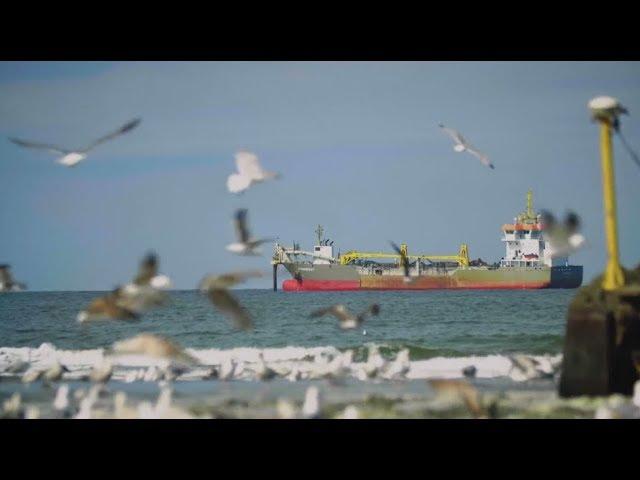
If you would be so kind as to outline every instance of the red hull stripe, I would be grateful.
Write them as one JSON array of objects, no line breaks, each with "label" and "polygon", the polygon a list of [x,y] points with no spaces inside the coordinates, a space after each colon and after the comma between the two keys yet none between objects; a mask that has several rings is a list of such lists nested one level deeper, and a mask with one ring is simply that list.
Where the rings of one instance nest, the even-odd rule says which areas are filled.
[{"label": "red hull stripe", "polygon": [[285,291],[335,291],[358,290],[420,290],[443,289],[476,289],[481,290],[504,289],[540,289],[549,287],[550,282],[530,282],[524,283],[516,282],[510,283],[490,282],[474,284],[470,283],[446,286],[437,284],[416,286],[395,284],[384,287],[380,286],[365,288],[360,288],[360,281],[314,280],[305,280],[301,282],[291,279],[283,281],[282,288]]}]

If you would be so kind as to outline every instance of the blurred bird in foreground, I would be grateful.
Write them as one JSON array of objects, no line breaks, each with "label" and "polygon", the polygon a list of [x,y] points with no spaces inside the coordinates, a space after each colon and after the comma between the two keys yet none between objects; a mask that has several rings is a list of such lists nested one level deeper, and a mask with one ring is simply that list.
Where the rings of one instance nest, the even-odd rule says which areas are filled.
[{"label": "blurred bird in foreground", "polygon": [[141,262],[138,273],[132,282],[127,284],[123,287],[119,286],[105,296],[94,299],[87,309],[80,312],[77,317],[78,322],[83,323],[88,321],[105,319],[128,320],[138,320],[140,315],[152,308],[160,306],[166,302],[167,295],[164,290],[172,286],[169,277],[158,273],[158,256],[154,253],[148,253]]},{"label": "blurred bird in foreground", "polygon": [[22,383],[31,383],[39,379],[41,379],[47,382],[52,382],[59,381],[65,372],[69,372],[69,369],[55,360],[49,368],[31,368],[25,372],[22,378]]},{"label": "blurred bird in foreground", "polygon": [[324,316],[330,314],[338,319],[340,328],[344,330],[353,329],[360,327],[366,318],[370,316],[377,316],[380,311],[380,306],[377,304],[372,304],[366,309],[357,315],[351,314],[343,304],[337,304],[330,307],[320,309],[313,312],[308,316],[311,318],[315,318]]},{"label": "blurred bird in foreground", "polygon": [[317,386],[312,385],[306,390],[304,402],[302,408],[302,414],[303,418],[308,419],[316,419],[320,417],[322,412],[321,407],[322,398],[321,393]]},{"label": "blurred bird in foreground", "polygon": [[53,382],[61,380],[65,372],[69,372],[69,369],[65,366],[61,364],[57,360],[46,370],[45,370],[42,376],[43,379],[48,382]]},{"label": "blurred bird in foreground", "polygon": [[122,287],[118,286],[111,292],[104,296],[94,299],[87,308],[81,311],[77,316],[77,322],[82,323],[90,321],[110,319],[114,320],[133,321],[140,319],[138,314],[127,308],[121,305],[124,299],[122,291]]},{"label": "blurred bird in foreground", "polygon": [[10,397],[3,402],[2,411],[2,418],[22,418],[25,410],[22,403],[22,398],[19,392],[14,392]]},{"label": "blurred bird in foreground", "polygon": [[543,210],[541,213],[541,219],[544,230],[544,235],[548,244],[549,255],[553,258],[565,257],[574,253],[585,246],[586,240],[584,236],[579,231],[581,227],[581,222],[579,216],[573,212],[568,212],[562,225],[561,225],[549,211]]},{"label": "blurred bird in foreground", "polygon": [[134,337],[120,341],[115,342],[109,349],[105,350],[105,355],[121,355],[126,354],[143,355],[162,359],[173,360],[193,365],[199,363],[195,358],[184,351],[181,347],[165,338],[149,333],[143,333]]},{"label": "blurred bird in foreground", "polygon": [[466,151],[471,154],[475,156],[480,160],[482,164],[492,169],[496,168],[489,160],[488,156],[480,152],[476,148],[469,144],[459,132],[453,129],[445,127],[441,122],[438,126],[454,140],[455,144],[453,148],[455,152],[462,152]]},{"label": "blurred bird in foreground", "polygon": [[252,239],[248,225],[247,218],[248,209],[237,209],[234,220],[234,224],[236,232],[237,242],[228,245],[226,249],[231,252],[242,255],[260,255],[261,251],[257,247],[264,243],[275,240],[274,238],[260,239]]},{"label": "blurred bird in foreground", "polygon": [[475,418],[488,418],[488,414],[482,404],[478,390],[465,380],[443,379],[431,379],[427,381],[440,397],[450,397],[461,399],[469,411]]},{"label": "blurred bird in foreground", "polygon": [[227,188],[232,193],[240,193],[246,190],[252,185],[266,180],[279,178],[280,174],[263,170],[257,156],[250,152],[244,151],[240,151],[235,154],[235,160],[237,168],[237,172],[230,175],[227,180]]},{"label": "blurred bird in foreground", "polygon": [[211,275],[206,276],[199,284],[199,289],[206,294],[213,305],[217,308],[225,315],[232,320],[235,327],[241,330],[251,330],[253,327],[253,322],[248,312],[231,294],[228,290],[231,287],[245,281],[250,278],[261,277],[262,273],[259,271],[248,271],[246,272],[238,272],[225,274],[217,276]]},{"label": "blurred bird in foreground", "polygon": [[115,131],[108,134],[96,140],[84,148],[76,149],[68,149],[49,144],[34,142],[26,140],[22,140],[15,138],[9,138],[10,141],[22,147],[37,149],[46,150],[57,155],[62,155],[55,162],[68,167],[73,167],[86,159],[89,152],[100,144],[113,139],[134,129],[142,120],[138,118],[127,123]]},{"label": "blurred bird in foreground", "polygon": [[106,383],[111,377],[113,373],[113,368],[112,364],[110,360],[107,359],[96,365],[95,364],[91,371],[88,378],[93,382],[98,383]]},{"label": "blurred bird in foreground", "polygon": [[277,376],[277,372],[273,369],[268,366],[264,360],[264,357],[262,352],[259,353],[258,361],[255,368],[256,378],[262,381],[269,381]]},{"label": "blurred bird in foreground", "polygon": [[27,286],[23,283],[15,281],[11,273],[11,269],[10,265],[6,264],[2,264],[0,267],[0,292],[4,292],[19,291],[26,290]]},{"label": "blurred bird in foreground", "polygon": [[400,264],[403,269],[403,282],[407,284],[412,283],[413,279],[410,277],[409,268],[409,262],[408,257],[406,251],[402,250],[397,244],[392,241],[389,241],[392,247],[400,257]]},{"label": "blurred bird in foreground", "polygon": [[168,276],[159,274],[158,269],[159,262],[158,257],[155,253],[151,252],[145,256],[140,265],[138,273],[132,282],[124,286],[121,292],[121,297],[118,301],[118,305],[129,310],[139,314],[149,310],[149,309],[163,305],[166,301],[168,295],[163,291],[171,286],[171,281]]}]

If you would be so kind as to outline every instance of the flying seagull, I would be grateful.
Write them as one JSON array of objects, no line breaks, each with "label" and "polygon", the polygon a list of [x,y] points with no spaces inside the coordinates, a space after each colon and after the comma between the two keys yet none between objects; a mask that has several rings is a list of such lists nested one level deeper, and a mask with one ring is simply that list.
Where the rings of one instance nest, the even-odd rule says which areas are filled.
[{"label": "flying seagull", "polygon": [[122,287],[118,286],[111,292],[104,296],[94,299],[87,308],[81,311],[77,316],[78,323],[84,323],[89,321],[109,319],[118,320],[133,321],[139,319],[139,315],[133,311],[120,305],[122,298]]},{"label": "flying seagull", "polygon": [[22,147],[46,150],[57,155],[62,155],[57,159],[57,163],[69,167],[73,167],[85,159],[90,151],[99,145],[105,142],[113,139],[132,130],[141,122],[141,118],[136,118],[121,127],[115,131],[108,134],[96,140],[87,146],[83,148],[71,150],[53,145],[35,142],[13,138],[9,138],[10,141]]},{"label": "flying seagull", "polygon": [[0,267],[0,292],[21,291],[26,289],[27,287],[24,283],[16,282],[13,278],[10,265],[6,264],[2,264]]},{"label": "flying seagull", "polygon": [[410,283],[414,280],[410,277],[409,270],[409,262],[408,257],[405,252],[402,251],[399,246],[392,241],[389,241],[392,247],[401,258],[400,263],[403,269],[403,279],[404,283]]},{"label": "flying seagull", "polygon": [[476,148],[469,144],[459,132],[453,129],[445,127],[441,122],[438,126],[453,139],[456,144],[454,145],[453,149],[457,152],[462,152],[466,151],[475,156],[480,160],[482,164],[492,169],[496,168],[489,160],[488,156],[480,152]]},{"label": "flying seagull", "polygon": [[309,317],[314,318],[321,317],[330,314],[337,318],[341,329],[345,330],[358,328],[368,316],[377,316],[380,311],[380,306],[377,304],[370,305],[367,309],[355,316],[349,312],[343,304],[337,304],[330,307],[320,309],[311,313]]},{"label": "flying seagull", "polygon": [[260,255],[261,253],[259,246],[264,243],[276,240],[272,238],[254,240],[251,237],[250,231],[247,224],[247,209],[238,209],[236,212],[234,222],[237,238],[237,242],[228,245],[226,249],[231,252],[241,255]]},{"label": "flying seagull", "polygon": [[560,224],[549,211],[543,210],[541,213],[541,219],[548,244],[548,248],[551,258],[565,257],[575,252],[584,246],[586,242],[585,237],[579,231],[581,227],[581,222],[579,216],[574,212],[568,212],[565,217],[563,224]]},{"label": "flying seagull", "polygon": [[250,278],[255,277],[261,277],[262,273],[258,271],[249,271],[247,272],[240,272],[230,273],[218,276],[208,275],[200,282],[199,288],[202,292],[206,293],[209,299],[214,306],[233,321],[235,328],[242,330],[249,330],[253,329],[253,322],[248,312],[231,294],[227,289]]},{"label": "flying seagull", "polygon": [[123,287],[121,297],[118,302],[118,305],[139,314],[152,308],[162,305],[166,300],[166,293],[163,291],[171,286],[171,281],[169,277],[158,273],[158,266],[159,262],[158,257],[155,253],[151,252],[145,256],[140,265],[138,273],[132,282]]},{"label": "flying seagull", "polygon": [[237,168],[237,172],[230,175],[227,180],[227,188],[232,193],[240,193],[248,189],[252,184],[262,182],[266,180],[279,178],[280,174],[263,170],[260,164],[257,156],[253,153],[245,151],[240,151],[235,154],[235,159]]},{"label": "flying seagull", "polygon": [[105,351],[106,355],[136,354],[159,358],[181,361],[188,364],[198,364],[196,359],[184,351],[181,347],[165,338],[149,333],[143,333],[134,337],[116,342],[110,348]]}]

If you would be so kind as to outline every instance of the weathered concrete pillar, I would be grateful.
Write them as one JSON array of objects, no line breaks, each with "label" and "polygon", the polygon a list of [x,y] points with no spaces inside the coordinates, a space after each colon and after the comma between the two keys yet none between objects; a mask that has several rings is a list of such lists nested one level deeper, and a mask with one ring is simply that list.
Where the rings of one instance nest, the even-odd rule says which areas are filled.
[{"label": "weathered concrete pillar", "polygon": [[631,395],[634,383],[640,378],[640,366],[638,362],[640,358],[640,266],[635,270],[623,270],[626,285],[614,291],[607,291],[602,288],[602,276],[598,277],[590,284],[579,290],[569,307],[565,339],[562,370],[559,388],[560,396],[567,397],[585,395],[592,396],[609,395],[615,393]]}]

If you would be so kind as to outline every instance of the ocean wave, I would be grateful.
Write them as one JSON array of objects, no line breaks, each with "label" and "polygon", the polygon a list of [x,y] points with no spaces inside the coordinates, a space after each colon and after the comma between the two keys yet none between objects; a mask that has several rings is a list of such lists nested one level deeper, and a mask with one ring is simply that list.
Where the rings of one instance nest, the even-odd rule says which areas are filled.
[{"label": "ocean wave", "polygon": [[[303,370],[312,366],[314,362],[326,361],[347,350],[354,350],[353,362],[357,364],[367,360],[369,348],[375,345],[384,356],[392,361],[400,350],[408,348],[410,352],[410,369],[406,376],[410,379],[443,378],[460,378],[465,367],[476,366],[476,378],[494,378],[508,375],[512,367],[512,363],[507,355],[470,355],[451,356],[443,355],[441,350],[400,343],[394,344],[381,343],[360,345],[353,348],[337,348],[333,346],[304,347],[290,346],[279,348],[262,348],[246,347],[227,349],[208,348],[202,349],[185,349],[204,366],[217,366],[229,359],[244,365],[250,365],[258,362],[261,354],[266,363],[286,369],[298,368]],[[44,343],[37,348],[23,347],[0,347],[0,371],[4,375],[10,375],[7,371],[11,365],[21,362],[28,362],[30,368],[44,368],[58,361],[70,370],[69,376],[78,378],[89,373],[90,369],[103,360],[103,349],[75,350],[59,350],[51,343]],[[167,361],[135,355],[125,355],[112,358],[112,362],[117,371],[113,374],[115,379],[122,378],[127,369],[163,365]],[[531,356],[536,359],[551,358],[559,362],[561,355]],[[204,370],[196,368],[190,378],[197,379]]]}]

